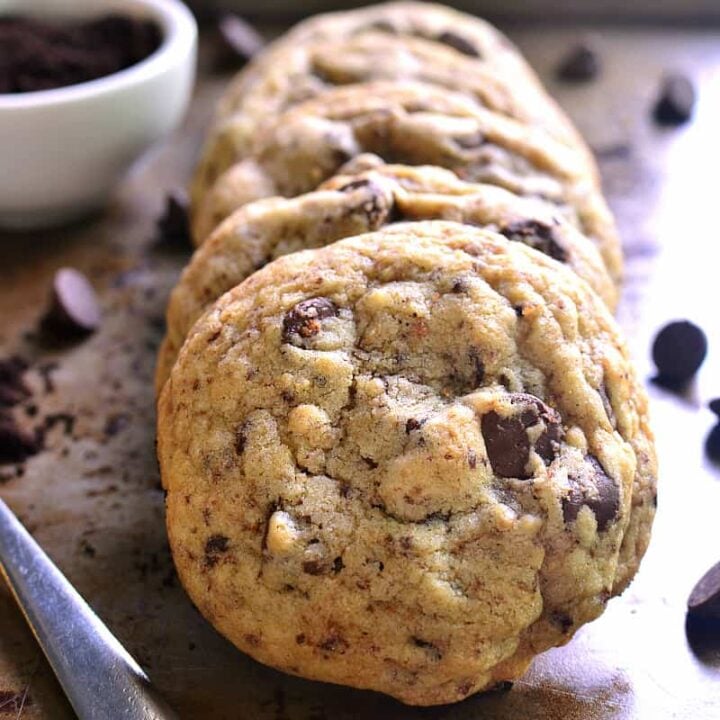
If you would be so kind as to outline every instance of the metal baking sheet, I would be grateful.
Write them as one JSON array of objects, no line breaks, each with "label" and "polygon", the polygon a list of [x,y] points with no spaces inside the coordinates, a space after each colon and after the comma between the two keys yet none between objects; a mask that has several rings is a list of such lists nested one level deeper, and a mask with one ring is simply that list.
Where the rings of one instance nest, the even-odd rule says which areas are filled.
[{"label": "metal baking sheet", "polygon": [[[154,452],[154,406],[151,379],[168,291],[188,257],[186,252],[158,248],[153,227],[167,189],[186,183],[216,98],[229,78],[202,71],[191,111],[183,128],[139,163],[102,216],[58,232],[0,236],[0,339],[4,354],[18,352],[30,359],[35,414],[24,419],[31,425],[48,424],[48,449],[21,468],[0,467],[0,494],[16,511],[60,567],[143,666],[185,719],[338,720],[381,718],[624,720],[633,718],[707,720],[720,717],[720,637],[685,633],[685,602],[695,580],[719,558],[720,469],[704,458],[703,441],[713,422],[705,401],[720,395],[720,323],[718,316],[717,136],[720,125],[720,32],[708,30],[658,30],[595,28],[590,38],[602,55],[602,77],[587,86],[562,86],[551,75],[562,52],[587,33],[582,26],[540,30],[515,26],[511,33],[598,153],[608,198],[617,214],[627,253],[627,279],[619,318],[628,335],[642,377],[651,378],[648,350],[655,330],[670,318],[689,317],[704,326],[710,338],[710,354],[695,384],[681,397],[649,384],[661,463],[660,501],[653,541],[638,578],[622,597],[611,602],[603,618],[582,629],[568,646],[543,654],[510,693],[478,696],[451,707],[410,709],[382,696],[288,677],[253,662],[215,633],[193,608],[175,579],[165,537],[162,498]],[[62,720],[74,716],[5,588],[0,585],[0,717]],[[35,333],[54,270],[65,264],[83,269],[100,290],[106,319],[100,332],[83,342],[63,347],[45,346]],[[649,117],[659,79],[667,70],[683,70],[692,76],[700,89],[695,121],[679,129],[658,129]],[[56,413],[74,418],[71,422],[46,420]]]}]

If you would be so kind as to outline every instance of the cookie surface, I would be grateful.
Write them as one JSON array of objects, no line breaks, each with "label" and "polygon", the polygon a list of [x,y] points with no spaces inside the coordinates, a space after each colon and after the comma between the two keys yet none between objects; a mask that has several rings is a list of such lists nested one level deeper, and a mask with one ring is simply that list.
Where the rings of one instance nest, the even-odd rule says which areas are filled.
[{"label": "cookie surface", "polygon": [[263,132],[254,138],[251,154],[224,173],[205,196],[194,218],[197,237],[203,237],[237,208],[250,201],[272,194],[290,197],[312,190],[336,173],[347,160],[369,151],[388,161],[414,165],[433,165],[450,169],[467,181],[495,184],[519,195],[542,199],[573,222],[596,243],[611,276],[619,281],[623,261],[614,223],[596,181],[588,175],[583,158],[564,145],[523,124],[484,109],[462,95],[421,83],[401,84],[378,82],[327,91],[320,99],[303,103],[268,123]]},{"label": "cookie surface", "polygon": [[357,162],[375,166],[371,171],[336,175],[319,191],[292,199],[271,198],[246,205],[226,220],[196,253],[171,294],[167,315],[168,334],[161,348],[156,377],[156,389],[161,390],[190,327],[212,302],[271,260],[293,251],[324,246],[343,238],[378,229],[390,223],[406,220],[445,219],[496,229],[510,239],[525,243],[566,264],[593,287],[612,309],[617,301],[617,291],[595,246],[560,215],[552,213],[545,203],[519,197],[496,186],[462,182],[452,172],[433,167],[385,166],[377,158],[361,156]]},{"label": "cookie surface", "polygon": [[237,646],[260,661],[302,676],[378,690],[415,705],[452,702],[522,673],[536,653],[567,641],[578,627],[601,614],[607,599],[628,584],[646,547],[654,511],[655,463],[644,392],[636,381],[613,320],[597,296],[567,268],[532,249],[490,231],[448,222],[408,223],[275,260],[221,298],[192,330],[159,400],[159,454],[167,498],[169,540],[181,580],[201,612]]},{"label": "cookie surface", "polygon": [[489,109],[541,129],[557,140],[573,146],[586,156],[589,172],[596,172],[593,160],[576,130],[544,90],[531,69],[508,39],[484,21],[439,6],[414,3],[392,3],[361,10],[320,16],[300,24],[273,44],[238,75],[220,101],[217,121],[211,131],[193,183],[193,202],[195,206],[221,173],[246,152],[246,147],[269,117],[285,111],[293,105],[315,97],[333,87],[382,79],[401,81],[419,80],[464,93]]}]

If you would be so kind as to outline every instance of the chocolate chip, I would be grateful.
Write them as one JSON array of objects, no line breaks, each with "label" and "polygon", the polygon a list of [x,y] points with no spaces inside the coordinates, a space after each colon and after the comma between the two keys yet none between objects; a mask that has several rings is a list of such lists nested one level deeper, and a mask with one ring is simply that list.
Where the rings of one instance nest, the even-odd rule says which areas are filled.
[{"label": "chocolate chip", "polygon": [[561,262],[567,262],[567,254],[565,250],[558,242],[551,226],[535,220],[524,220],[510,223],[500,228],[500,232],[509,240],[522,243],[539,251]]},{"label": "chocolate chip", "polygon": [[158,243],[170,247],[176,247],[180,249],[188,249],[192,247],[191,235],[188,214],[189,201],[186,191],[179,189],[168,191],[166,195],[164,213],[157,221]]},{"label": "chocolate chip", "polygon": [[698,618],[715,619],[720,619],[720,562],[718,562],[707,571],[697,583],[694,587],[688,599],[688,613]]},{"label": "chocolate chip", "polygon": [[359,190],[365,190],[359,206],[351,208],[352,213],[359,211],[366,216],[369,229],[374,230],[379,228],[389,222],[394,203],[387,203],[386,198],[381,187],[375,182],[369,179],[360,179],[351,182],[339,188],[339,192],[350,193]]},{"label": "chocolate chip", "polygon": [[62,339],[68,339],[92,333],[100,326],[101,314],[97,297],[93,288],[88,279],[80,272],[71,268],[62,268],[56,272],[54,278],[49,309],[42,322],[43,330],[57,336]]},{"label": "chocolate chip", "polygon": [[303,572],[310,575],[316,576],[324,574],[328,572],[329,570],[328,566],[325,563],[318,560],[312,560],[308,561],[303,561],[302,566]]},{"label": "chocolate chip", "polygon": [[414,646],[424,650],[429,656],[430,660],[436,662],[442,659],[442,653],[436,644],[414,636],[410,638]]},{"label": "chocolate chip", "polygon": [[594,50],[585,44],[578,44],[567,53],[560,62],[556,71],[557,76],[560,80],[577,83],[590,81],[598,75],[600,70],[600,63],[599,58]]},{"label": "chocolate chip", "polygon": [[436,36],[436,40],[451,47],[461,53],[473,57],[481,57],[480,53],[474,45],[467,39],[451,31],[445,31]]},{"label": "chocolate chip", "polygon": [[553,623],[559,627],[562,633],[567,633],[573,625],[573,621],[571,617],[566,614],[566,613],[558,611],[553,611],[550,615],[550,619]]},{"label": "chocolate chip", "polygon": [[715,462],[720,462],[720,422],[712,428],[705,441],[705,451],[709,458]]},{"label": "chocolate chip", "polygon": [[704,360],[707,352],[707,339],[702,329],[688,321],[677,321],[668,324],[658,333],[653,343],[652,356],[661,379],[666,379],[672,382],[685,382],[694,376]]},{"label": "chocolate chip", "polygon": [[339,556],[334,559],[332,568],[332,572],[336,574],[342,571],[345,566],[341,556]]},{"label": "chocolate chip", "polygon": [[12,356],[0,359],[0,406],[10,407],[15,405],[30,397],[31,393],[24,380],[23,376],[28,366],[27,362],[17,356]]},{"label": "chocolate chip", "polygon": [[361,456],[362,461],[371,469],[375,469],[379,466],[378,462],[377,462],[371,458],[367,457]]},{"label": "chocolate chip", "polygon": [[266,44],[264,39],[254,27],[237,15],[230,13],[224,15],[219,19],[217,27],[221,42],[217,64],[222,68],[242,66],[262,50]]},{"label": "chocolate chip", "polygon": [[685,76],[676,74],[665,77],[662,81],[658,98],[653,109],[653,116],[657,124],[673,126],[683,124],[691,118],[696,100],[696,95],[693,83]]},{"label": "chocolate chip", "polygon": [[472,469],[476,469],[477,465],[477,457],[476,453],[473,449],[469,449],[467,454],[468,466]]},{"label": "chocolate chip", "polygon": [[480,387],[484,381],[485,375],[485,365],[477,349],[471,348],[469,352],[474,368],[474,379],[476,387]]},{"label": "chocolate chip", "polygon": [[720,397],[712,400],[708,403],[708,407],[716,416],[720,418]]},{"label": "chocolate chip", "polygon": [[221,534],[214,534],[207,539],[204,550],[205,558],[205,563],[207,567],[214,567],[218,562],[221,555],[229,550],[229,538]]},{"label": "chocolate chip", "polygon": [[593,455],[587,455],[581,470],[568,476],[573,486],[568,494],[562,501],[563,517],[566,525],[575,521],[582,507],[586,506],[594,513],[599,531],[604,531],[617,516],[620,502],[618,487],[614,480],[607,475],[600,463]]},{"label": "chocolate chip", "polygon": [[42,437],[40,433],[31,433],[20,427],[10,415],[0,414],[0,464],[15,463],[22,462],[41,451],[43,447]]},{"label": "chocolate chip", "polygon": [[246,432],[244,424],[236,429],[235,438],[235,450],[238,455],[241,455],[244,451],[246,444]]},{"label": "chocolate chip", "polygon": [[462,294],[466,293],[469,289],[469,285],[467,281],[462,278],[454,279],[451,291],[456,294]]},{"label": "chocolate chip", "polygon": [[283,322],[282,340],[287,343],[299,344],[302,339],[310,338],[318,334],[322,326],[320,322],[324,319],[337,316],[337,308],[329,299],[319,297],[300,302],[284,315]]},{"label": "chocolate chip", "polygon": [[522,393],[511,395],[511,402],[514,407],[514,412],[505,418],[494,411],[484,414],[481,420],[481,428],[487,452],[493,471],[501,477],[525,479],[533,477],[527,468],[531,447],[528,429],[542,422],[544,428],[535,442],[535,450],[547,466],[557,454],[559,444],[563,435],[563,431],[559,414],[536,397]]},{"label": "chocolate chip", "polygon": [[338,633],[333,631],[319,643],[317,647],[328,652],[335,652],[342,654],[346,652],[349,647],[348,642]]}]

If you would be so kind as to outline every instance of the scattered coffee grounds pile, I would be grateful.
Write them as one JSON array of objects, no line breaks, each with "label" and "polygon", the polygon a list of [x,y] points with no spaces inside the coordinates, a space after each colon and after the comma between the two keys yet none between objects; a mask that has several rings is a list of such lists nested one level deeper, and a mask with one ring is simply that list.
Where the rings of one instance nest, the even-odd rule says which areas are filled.
[{"label": "scattered coffee grounds pile", "polygon": [[6,358],[0,358],[0,408],[7,407],[11,407],[30,397],[31,393],[24,379],[24,374],[28,367],[28,363],[22,358],[18,356],[11,356]]},{"label": "scattered coffee grounds pile", "polygon": [[40,451],[44,445],[41,431],[31,432],[19,426],[10,412],[11,408],[29,398],[31,393],[24,379],[24,375],[29,366],[25,360],[17,356],[12,356],[0,359],[0,465],[4,464],[21,462]]},{"label": "scattered coffee grounds pile", "polygon": [[89,280],[80,272],[71,268],[62,268],[55,273],[48,312],[41,322],[43,332],[57,339],[72,339],[92,333],[99,327],[102,316],[97,296]]},{"label": "scattered coffee grounds pile", "polygon": [[686,382],[693,377],[703,362],[707,353],[707,339],[702,329],[687,320],[672,322],[662,328],[655,338],[652,350],[652,357],[658,371],[658,380],[667,382],[671,384],[678,384]]},{"label": "scattered coffee grounds pile", "polygon": [[160,29],[154,22],[118,15],[108,15],[97,19],[74,24],[55,24],[36,19],[17,17],[0,17],[0,93],[24,93],[68,86],[103,77],[131,66],[146,58],[160,46],[162,38]]},{"label": "scattered coffee grounds pile", "polygon": [[596,78],[600,71],[600,61],[598,55],[592,48],[585,44],[578,44],[569,51],[560,62],[557,68],[556,73],[558,79],[568,82],[578,83],[591,81]]},{"label": "scattered coffee grounds pile", "polygon": [[692,116],[696,100],[696,95],[694,86],[690,79],[683,75],[669,75],[663,79],[660,89],[659,95],[653,110],[653,117],[658,125],[673,126],[685,124]]}]

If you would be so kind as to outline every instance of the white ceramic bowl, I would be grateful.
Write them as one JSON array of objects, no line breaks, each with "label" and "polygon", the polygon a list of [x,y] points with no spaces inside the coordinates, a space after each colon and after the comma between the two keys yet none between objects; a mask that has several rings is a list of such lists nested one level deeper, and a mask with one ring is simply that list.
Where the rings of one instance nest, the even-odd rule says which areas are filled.
[{"label": "white ceramic bowl", "polygon": [[94,17],[113,12],[154,19],[162,29],[163,41],[158,50],[136,65],[103,78],[63,88],[18,94],[0,94],[0,226],[8,228],[36,228],[62,224],[101,207],[130,165],[153,143],[174,129],[185,114],[193,86],[196,60],[197,28],[191,13],[179,0],[0,0],[0,15],[16,14],[60,21]]}]

